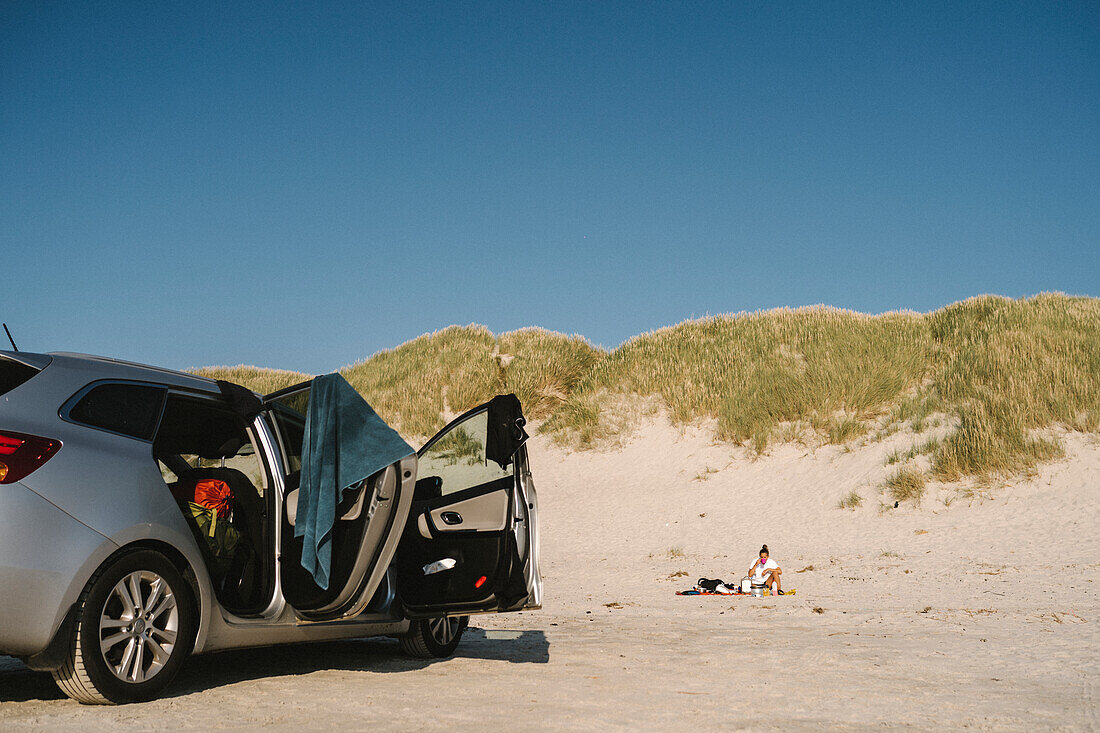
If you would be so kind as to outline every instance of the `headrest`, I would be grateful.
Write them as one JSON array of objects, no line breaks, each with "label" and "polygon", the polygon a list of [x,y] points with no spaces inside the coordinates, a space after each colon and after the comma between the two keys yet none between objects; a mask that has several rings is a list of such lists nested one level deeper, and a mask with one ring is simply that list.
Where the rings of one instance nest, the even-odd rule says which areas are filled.
[{"label": "headrest", "polygon": [[215,449],[210,451],[210,446],[204,446],[204,452],[200,454],[204,459],[214,460],[224,458],[230,458],[236,455],[245,442],[239,437],[231,437]]}]

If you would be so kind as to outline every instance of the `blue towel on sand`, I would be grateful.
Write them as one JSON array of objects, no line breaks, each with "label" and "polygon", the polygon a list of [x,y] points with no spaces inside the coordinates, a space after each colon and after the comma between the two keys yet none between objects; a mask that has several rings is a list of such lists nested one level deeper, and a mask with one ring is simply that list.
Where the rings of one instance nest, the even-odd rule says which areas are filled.
[{"label": "blue towel on sand", "polygon": [[332,529],[336,519],[335,512],[345,490],[416,451],[377,415],[371,407],[340,374],[327,374],[315,378],[312,382],[303,440],[301,476],[294,535],[304,538],[301,559],[301,566],[310,572],[319,587],[328,589],[331,564]]}]

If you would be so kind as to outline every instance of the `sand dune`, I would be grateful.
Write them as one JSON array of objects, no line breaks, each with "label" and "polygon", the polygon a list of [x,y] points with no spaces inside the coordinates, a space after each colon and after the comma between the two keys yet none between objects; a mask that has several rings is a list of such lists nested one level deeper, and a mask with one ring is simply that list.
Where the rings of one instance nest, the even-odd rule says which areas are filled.
[{"label": "sand dune", "polygon": [[[382,640],[230,653],[193,659],[166,700],[120,708],[86,708],[59,697],[49,678],[0,658],[0,723],[5,729],[142,728],[331,728],[337,725],[479,729],[521,725],[566,729],[704,726],[718,729],[932,727],[1095,729],[1099,724],[1095,682],[1100,676],[1100,444],[1094,435],[1066,434],[1066,459],[1040,466],[1036,476],[990,487],[931,486],[919,506],[904,504],[896,509],[880,488],[889,451],[911,445],[911,434],[856,448],[781,445],[756,459],[742,448],[713,443],[708,427],[680,429],[657,417],[615,451],[570,453],[537,436],[530,443],[541,505],[546,603],[540,612],[476,618],[456,658],[427,664],[401,658],[393,642]],[[739,579],[764,541],[770,546],[794,597],[676,597],[700,576]],[[856,509],[838,509],[837,502],[855,488],[864,500]]]}]

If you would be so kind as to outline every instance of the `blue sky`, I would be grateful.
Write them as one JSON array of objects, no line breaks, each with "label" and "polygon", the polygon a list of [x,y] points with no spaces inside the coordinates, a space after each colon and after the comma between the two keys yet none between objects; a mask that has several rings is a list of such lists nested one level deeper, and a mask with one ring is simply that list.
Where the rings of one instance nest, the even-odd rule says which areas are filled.
[{"label": "blue sky", "polygon": [[707,314],[822,303],[872,312],[901,308],[927,310],[979,293],[1022,296],[1048,290],[1100,296],[1100,4],[1094,3],[392,3],[191,3],[4,3],[0,13],[0,313],[25,351],[82,350],[173,367],[243,363],[323,373],[448,324],[480,322],[499,332],[529,325],[582,334],[609,348],[637,333]]}]

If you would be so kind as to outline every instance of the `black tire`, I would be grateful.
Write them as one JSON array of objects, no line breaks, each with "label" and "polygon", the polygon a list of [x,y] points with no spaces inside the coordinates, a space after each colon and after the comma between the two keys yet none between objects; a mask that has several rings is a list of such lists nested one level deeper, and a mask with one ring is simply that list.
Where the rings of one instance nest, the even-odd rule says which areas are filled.
[{"label": "black tire", "polygon": [[469,616],[413,620],[407,633],[399,639],[401,648],[407,655],[417,658],[445,658],[453,655],[469,622]]},{"label": "black tire", "polygon": [[66,695],[84,704],[114,704],[144,701],[154,698],[170,683],[193,648],[196,615],[190,587],[168,559],[155,551],[141,550],[123,555],[100,570],[91,579],[80,596],[76,623],[70,638],[67,658],[61,668],[53,672],[54,680]]}]

